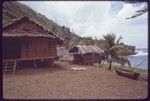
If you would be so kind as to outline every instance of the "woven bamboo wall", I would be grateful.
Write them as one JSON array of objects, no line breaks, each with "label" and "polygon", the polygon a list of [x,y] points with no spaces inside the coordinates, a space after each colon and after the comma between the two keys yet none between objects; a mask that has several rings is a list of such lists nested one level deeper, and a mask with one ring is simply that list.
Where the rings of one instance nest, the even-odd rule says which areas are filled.
[{"label": "woven bamboo wall", "polygon": [[55,58],[57,53],[56,52],[56,45],[55,41],[46,39],[42,38],[44,39],[38,39],[32,38],[34,39],[26,39],[22,40],[22,49],[21,56],[22,60],[24,58],[35,58],[50,57]]}]

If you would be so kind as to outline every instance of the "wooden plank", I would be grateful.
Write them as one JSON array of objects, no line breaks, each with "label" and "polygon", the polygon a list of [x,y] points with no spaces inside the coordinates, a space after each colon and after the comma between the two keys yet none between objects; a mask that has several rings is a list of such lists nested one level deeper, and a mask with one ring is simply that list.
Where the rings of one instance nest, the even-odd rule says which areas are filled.
[{"label": "wooden plank", "polygon": [[54,49],[26,49],[26,51],[25,49],[23,53],[22,51],[22,58],[31,58],[34,57],[32,58],[39,57],[48,57],[53,56],[51,57],[56,57],[56,51],[55,53]]}]

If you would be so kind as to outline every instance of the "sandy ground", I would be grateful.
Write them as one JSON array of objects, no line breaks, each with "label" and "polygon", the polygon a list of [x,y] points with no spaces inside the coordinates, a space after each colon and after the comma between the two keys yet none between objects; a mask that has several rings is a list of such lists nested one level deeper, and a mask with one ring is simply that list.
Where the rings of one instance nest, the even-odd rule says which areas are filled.
[{"label": "sandy ground", "polygon": [[[55,64],[55,68],[46,67],[42,68],[24,68],[18,69],[15,75],[10,73],[8,74],[4,74],[3,77],[3,94],[4,98],[13,99],[142,99],[147,97],[148,91],[148,83],[145,79],[139,78],[138,80],[134,80],[119,76],[113,71],[111,71],[101,68],[97,68],[93,66],[87,66],[71,65],[67,63],[63,62],[58,62]],[[79,70],[71,70],[72,67],[82,67],[87,69]]]}]

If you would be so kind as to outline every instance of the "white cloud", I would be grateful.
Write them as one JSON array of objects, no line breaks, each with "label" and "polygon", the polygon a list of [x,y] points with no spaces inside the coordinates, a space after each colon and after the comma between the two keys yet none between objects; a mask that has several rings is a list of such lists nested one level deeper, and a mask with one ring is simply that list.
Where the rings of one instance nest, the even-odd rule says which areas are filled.
[{"label": "white cloud", "polygon": [[[137,9],[141,8],[145,6],[145,4],[135,8],[130,4],[123,3],[123,7],[118,7],[121,9],[116,11],[118,11],[118,12],[115,17],[111,15],[110,15],[111,3],[112,2],[104,1],[55,1],[41,1],[43,2],[37,1],[24,1],[26,2],[21,2],[26,4],[37,11],[37,12],[41,13],[50,19],[51,19],[57,23],[62,26],[63,25],[67,26],[74,30],[77,35],[84,36],[89,36],[93,37],[102,38],[102,35],[111,32],[113,32],[118,36],[122,35],[124,37],[124,41],[130,44],[134,44],[138,47],[147,47],[147,42],[148,44],[147,37],[148,31],[147,24],[147,13],[134,19],[128,20],[124,19],[133,15]],[[142,41],[146,43],[142,44]]]}]

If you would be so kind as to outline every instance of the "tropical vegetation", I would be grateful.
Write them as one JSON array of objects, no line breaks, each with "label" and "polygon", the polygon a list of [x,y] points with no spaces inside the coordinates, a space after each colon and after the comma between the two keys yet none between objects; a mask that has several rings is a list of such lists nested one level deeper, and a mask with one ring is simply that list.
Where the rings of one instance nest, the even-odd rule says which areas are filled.
[{"label": "tropical vegetation", "polygon": [[109,63],[109,68],[108,68],[110,71],[112,64],[112,62],[117,62],[121,64],[122,65],[124,65],[126,62],[130,67],[130,62],[127,57],[129,55],[133,54],[133,53],[126,45],[125,46],[123,42],[121,42],[121,39],[124,39],[120,36],[117,40],[116,37],[116,35],[114,33],[110,33],[110,34],[103,35],[103,39],[102,39],[104,43],[103,47],[104,53],[106,59]]}]

